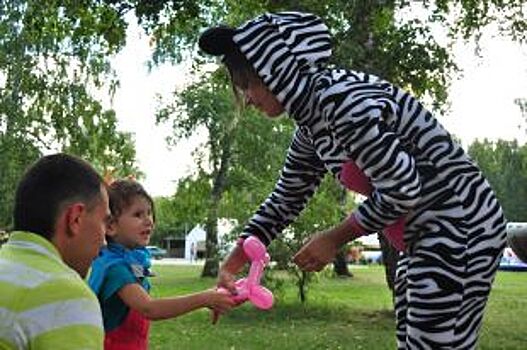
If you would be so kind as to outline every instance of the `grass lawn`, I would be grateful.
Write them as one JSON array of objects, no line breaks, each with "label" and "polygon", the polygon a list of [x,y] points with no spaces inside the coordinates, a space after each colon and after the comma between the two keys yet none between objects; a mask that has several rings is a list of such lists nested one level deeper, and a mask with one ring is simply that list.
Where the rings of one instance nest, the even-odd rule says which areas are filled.
[{"label": "grass lawn", "polygon": [[[312,284],[306,305],[301,305],[297,299],[295,288],[288,283],[275,306],[268,312],[258,311],[248,303],[224,316],[215,327],[210,324],[208,312],[201,310],[172,320],[152,322],[150,338],[150,349],[212,349],[217,350],[257,349],[303,350],[314,349],[395,349],[394,324],[390,295],[384,281],[384,275],[381,266],[353,269],[355,277],[351,279],[337,279],[321,277],[319,281]],[[499,272],[490,299],[479,343],[480,349],[527,349],[527,273]],[[152,295],[156,297],[185,294],[214,286],[215,279],[199,279],[201,268],[197,266],[154,266],[158,276],[152,279],[153,286]]]}]

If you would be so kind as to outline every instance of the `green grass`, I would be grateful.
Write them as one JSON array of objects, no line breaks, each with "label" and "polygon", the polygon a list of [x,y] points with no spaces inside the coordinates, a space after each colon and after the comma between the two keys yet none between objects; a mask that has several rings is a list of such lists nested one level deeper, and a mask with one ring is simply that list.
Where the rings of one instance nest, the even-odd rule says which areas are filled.
[{"label": "green grass", "polygon": [[[390,293],[385,285],[383,271],[379,266],[353,270],[355,277],[351,279],[337,279],[321,277],[318,282],[311,284],[307,305],[302,305],[297,301],[295,288],[289,283],[272,310],[265,312],[259,311],[247,304],[222,317],[217,325],[211,325],[208,312],[201,310],[172,320],[153,322],[150,335],[150,349],[226,349],[230,350],[245,349],[278,349],[282,350],[297,349],[395,349],[394,320],[392,315]],[[499,272],[489,303],[479,343],[480,349],[527,349],[527,273]],[[158,297],[190,293],[213,286],[216,280],[199,278],[200,266],[155,266],[158,277],[152,279],[153,285],[152,295]]]}]

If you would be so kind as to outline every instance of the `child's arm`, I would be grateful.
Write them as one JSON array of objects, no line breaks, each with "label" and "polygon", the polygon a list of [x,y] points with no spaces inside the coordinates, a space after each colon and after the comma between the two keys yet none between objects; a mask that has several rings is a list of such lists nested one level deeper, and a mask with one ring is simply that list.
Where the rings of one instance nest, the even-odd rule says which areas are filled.
[{"label": "child's arm", "polygon": [[236,305],[229,295],[212,290],[207,290],[193,294],[177,297],[153,299],[139,283],[127,284],[118,291],[118,295],[127,306],[137,311],[150,320],[157,320],[173,318],[206,306],[220,313],[224,313]]}]

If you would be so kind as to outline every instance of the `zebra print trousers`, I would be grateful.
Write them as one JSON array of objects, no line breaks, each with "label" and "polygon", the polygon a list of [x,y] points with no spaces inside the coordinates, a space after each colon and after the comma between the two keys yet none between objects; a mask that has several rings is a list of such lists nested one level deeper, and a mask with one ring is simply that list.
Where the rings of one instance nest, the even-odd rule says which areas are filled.
[{"label": "zebra print trousers", "polygon": [[452,207],[453,211],[429,212],[430,216],[422,227],[422,232],[406,254],[402,254],[397,269],[395,287],[396,335],[398,349],[475,349],[486,303],[505,244],[506,236],[506,224],[499,203],[494,199],[478,205],[477,210],[467,211],[460,210]]}]

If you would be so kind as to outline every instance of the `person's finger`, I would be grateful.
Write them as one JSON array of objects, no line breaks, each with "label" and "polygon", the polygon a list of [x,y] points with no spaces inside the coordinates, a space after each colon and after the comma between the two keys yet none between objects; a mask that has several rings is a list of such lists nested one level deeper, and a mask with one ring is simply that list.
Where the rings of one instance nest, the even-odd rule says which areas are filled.
[{"label": "person's finger", "polygon": [[224,302],[223,306],[224,304],[223,308],[227,311],[235,306],[236,306],[236,302],[234,301],[232,297],[230,297]]},{"label": "person's finger", "polygon": [[297,254],[294,256],[293,257],[293,261],[296,265],[300,266],[304,263],[304,259],[301,258],[303,257]]},{"label": "person's finger", "polygon": [[295,264],[301,268],[305,267],[309,262],[309,259],[307,258],[301,257],[299,258],[295,258],[293,261]]},{"label": "person's finger", "polygon": [[323,270],[326,265],[327,264],[319,262],[318,264],[314,265],[314,270],[315,272],[319,272]]},{"label": "person's finger", "polygon": [[237,295],[238,293],[237,289],[236,288],[235,284],[232,280],[229,284],[226,284],[225,288],[229,291],[231,295]]},{"label": "person's finger", "polygon": [[320,262],[315,259],[311,259],[305,266],[305,271],[312,272],[318,271],[317,268],[318,270],[321,264],[320,263]]},{"label": "person's finger", "polygon": [[302,270],[307,271],[312,267],[315,262],[315,260],[311,257],[305,257],[300,259],[298,260],[300,261],[295,262],[298,267]]},{"label": "person's finger", "polygon": [[234,305],[235,304],[228,303],[227,304],[221,305],[219,309],[220,313],[222,313],[223,314],[228,312]]},{"label": "person's finger", "polygon": [[218,322],[220,314],[217,310],[213,309],[212,311],[211,309],[211,321],[214,326],[217,322]]},{"label": "person's finger", "polygon": [[307,248],[309,247],[302,247],[293,257],[293,261],[297,264],[304,264],[308,262],[311,257],[311,254],[309,249]]},{"label": "person's finger", "polygon": [[222,273],[220,276],[218,283],[218,287],[223,287],[233,295],[237,295],[237,291],[233,276]]}]

